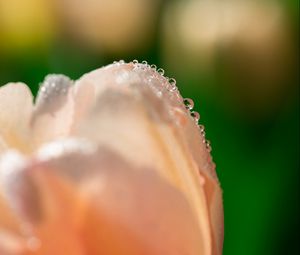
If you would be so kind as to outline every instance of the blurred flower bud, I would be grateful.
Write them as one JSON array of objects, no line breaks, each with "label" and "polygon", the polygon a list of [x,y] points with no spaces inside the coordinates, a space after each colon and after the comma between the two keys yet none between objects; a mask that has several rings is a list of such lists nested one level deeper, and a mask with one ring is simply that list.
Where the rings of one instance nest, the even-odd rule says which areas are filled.
[{"label": "blurred flower bud", "polygon": [[115,53],[126,52],[143,48],[147,45],[152,37],[154,32],[158,0],[97,0],[56,0],[57,10],[67,30],[73,38],[87,47],[100,51],[105,51]]},{"label": "blurred flower bud", "polygon": [[180,72],[178,61],[174,60],[180,58],[180,67],[184,63],[196,77],[201,72],[212,72],[223,80],[218,84],[226,87],[216,89],[222,91],[226,105],[232,107],[233,111],[241,111],[249,116],[257,117],[275,113],[280,105],[290,98],[290,78],[294,73],[294,54],[295,46],[292,42],[291,32],[287,18],[282,6],[275,2],[224,0],[226,1],[191,0],[172,4],[166,14],[164,25],[164,51],[166,64]]}]

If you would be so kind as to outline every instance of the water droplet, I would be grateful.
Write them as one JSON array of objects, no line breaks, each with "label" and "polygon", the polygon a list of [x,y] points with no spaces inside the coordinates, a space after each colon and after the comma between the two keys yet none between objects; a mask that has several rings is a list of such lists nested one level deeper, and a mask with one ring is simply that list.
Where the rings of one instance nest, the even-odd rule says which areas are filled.
[{"label": "water droplet", "polygon": [[147,61],[142,61],[143,66],[144,65],[148,65]]},{"label": "water droplet", "polygon": [[177,89],[176,84],[176,80],[173,78],[165,77],[168,83],[168,89],[172,92],[176,91]]},{"label": "water droplet", "polygon": [[206,140],[205,144],[208,151],[211,152],[212,148],[211,149],[211,144],[209,140]]},{"label": "water droplet", "polygon": [[164,73],[164,69],[160,68],[156,70],[158,71],[157,72],[161,75],[163,76],[165,72]]},{"label": "water droplet", "polygon": [[177,90],[177,87],[175,86],[171,86],[170,89],[171,92],[173,92]]},{"label": "water droplet", "polygon": [[125,61],[124,60],[120,60],[119,63],[120,64],[125,64]]},{"label": "water droplet", "polygon": [[205,128],[204,125],[200,124],[199,126],[200,132],[204,132]]},{"label": "water droplet", "polygon": [[154,64],[153,63],[150,67],[154,70],[158,69],[156,68],[158,67]]},{"label": "water droplet", "polygon": [[176,80],[174,78],[170,78],[169,81],[170,84],[174,86],[176,86]]},{"label": "water droplet", "polygon": [[192,110],[191,115],[195,121],[196,122],[198,122],[200,118],[200,114],[198,112],[194,111],[193,112]]},{"label": "water droplet", "polygon": [[183,102],[184,102],[185,107],[189,110],[192,110],[194,106],[194,104],[193,100],[189,98],[185,98]]},{"label": "water droplet", "polygon": [[134,64],[138,64],[139,63],[138,60],[135,59],[131,62]]}]

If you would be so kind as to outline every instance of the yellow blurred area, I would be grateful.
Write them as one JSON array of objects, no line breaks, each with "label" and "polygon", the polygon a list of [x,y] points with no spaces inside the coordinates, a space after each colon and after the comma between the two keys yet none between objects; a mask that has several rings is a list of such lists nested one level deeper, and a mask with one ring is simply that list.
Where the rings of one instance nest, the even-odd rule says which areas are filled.
[{"label": "yellow blurred area", "polygon": [[56,21],[52,10],[51,1],[45,0],[0,0],[0,50],[6,54],[10,52],[27,50],[28,48],[33,49],[37,47],[44,47],[53,41],[57,27]]},{"label": "yellow blurred area", "polygon": [[86,0],[0,0],[0,46],[4,52],[10,51],[31,49],[37,47],[45,47],[52,43],[60,36],[69,36],[72,41],[78,42],[84,46],[98,51],[119,52],[125,52],[144,47],[148,42],[154,32],[158,1],[152,0]]}]

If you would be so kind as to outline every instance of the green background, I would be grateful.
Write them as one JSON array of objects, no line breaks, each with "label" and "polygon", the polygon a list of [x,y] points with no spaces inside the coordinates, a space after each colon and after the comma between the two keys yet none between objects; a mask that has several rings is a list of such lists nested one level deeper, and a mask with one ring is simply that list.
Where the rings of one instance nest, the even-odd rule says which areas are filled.
[{"label": "green background", "polygon": [[[246,71],[239,75],[234,70],[240,70],[240,66],[229,65],[233,52],[230,48],[217,48],[213,68],[203,70],[203,66],[195,64],[193,69],[175,57],[171,66],[164,55],[162,27],[164,11],[174,1],[161,1],[155,21],[155,29],[147,45],[141,49],[132,49],[119,52],[94,49],[80,45],[61,33],[46,47],[25,47],[21,49],[7,48],[0,50],[0,84],[2,85],[10,81],[23,81],[36,93],[39,84],[48,73],[63,73],[75,79],[87,72],[116,60],[123,59],[128,62],[134,59],[147,61],[165,69],[168,76],[175,77],[180,90],[184,96],[193,98],[196,110],[201,113],[201,123],[205,125],[207,136],[212,142],[212,154],[217,167],[218,174],[224,193],[225,227],[224,255],[250,255],[298,254],[299,212],[299,75],[298,45],[299,41],[298,33],[299,4],[296,0],[279,1],[287,17],[290,31],[292,55],[296,57],[286,72],[286,78],[278,84],[283,87],[280,99],[270,106],[254,100],[244,101],[241,90],[236,90],[235,78],[239,77],[239,85],[243,85],[244,75],[249,75],[248,70],[255,67],[245,67]],[[1,32],[1,18],[0,21],[0,41],[9,40]],[[268,102],[268,93],[272,93],[272,87],[265,95],[263,102]],[[260,93],[253,84],[254,97]],[[239,63],[246,63],[241,54]],[[286,67],[282,62],[282,70]]]}]

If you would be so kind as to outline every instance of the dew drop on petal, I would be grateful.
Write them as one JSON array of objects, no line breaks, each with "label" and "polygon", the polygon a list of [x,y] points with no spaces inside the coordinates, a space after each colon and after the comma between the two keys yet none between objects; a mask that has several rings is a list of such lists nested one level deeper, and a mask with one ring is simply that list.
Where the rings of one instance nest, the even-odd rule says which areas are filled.
[{"label": "dew drop on petal", "polygon": [[193,112],[192,110],[191,115],[195,121],[196,122],[198,122],[200,118],[200,114],[198,112],[194,111]]},{"label": "dew drop on petal", "polygon": [[169,82],[172,86],[176,86],[176,80],[174,78],[170,78],[169,81]]},{"label": "dew drop on petal", "polygon": [[204,132],[205,128],[204,125],[201,124],[198,126],[200,130],[200,132]]},{"label": "dew drop on petal", "polygon": [[206,140],[205,144],[208,151],[211,152],[212,148],[211,149],[211,144],[209,140]]},{"label": "dew drop on petal", "polygon": [[194,106],[194,104],[193,100],[189,98],[185,98],[184,101],[185,106],[188,110],[192,110]]},{"label": "dew drop on petal", "polygon": [[157,67],[155,64],[152,64],[150,67],[154,70],[156,71]]},{"label": "dew drop on petal", "polygon": [[171,85],[170,87],[170,91],[173,92],[177,90],[177,87],[175,85]]},{"label": "dew drop on petal", "polygon": [[203,130],[200,132],[203,137],[204,139],[206,135],[206,134],[207,133]]},{"label": "dew drop on petal", "polygon": [[161,75],[164,75],[165,72],[164,69],[160,68],[158,70],[157,68],[157,72]]}]

